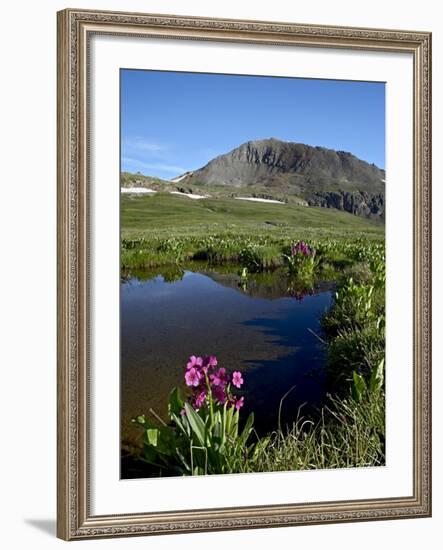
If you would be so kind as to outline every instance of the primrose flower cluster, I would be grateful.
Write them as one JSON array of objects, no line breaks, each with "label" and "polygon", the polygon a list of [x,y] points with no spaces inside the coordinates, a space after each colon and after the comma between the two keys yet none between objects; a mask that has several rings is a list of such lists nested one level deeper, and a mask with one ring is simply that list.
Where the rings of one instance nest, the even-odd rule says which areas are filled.
[{"label": "primrose flower cluster", "polygon": [[194,409],[198,410],[204,406],[213,403],[223,405],[226,403],[228,407],[235,407],[237,411],[244,405],[244,396],[239,398],[231,393],[231,385],[240,388],[244,382],[241,372],[235,371],[230,375],[224,367],[218,368],[218,362],[216,356],[211,356],[197,357],[193,355],[189,358],[184,375],[186,385],[191,389],[191,404]]},{"label": "primrose flower cluster", "polygon": [[299,241],[296,243],[292,244],[291,249],[291,253],[292,257],[299,255],[301,255],[307,257],[315,257],[316,251],[316,250],[308,245],[303,241]]}]

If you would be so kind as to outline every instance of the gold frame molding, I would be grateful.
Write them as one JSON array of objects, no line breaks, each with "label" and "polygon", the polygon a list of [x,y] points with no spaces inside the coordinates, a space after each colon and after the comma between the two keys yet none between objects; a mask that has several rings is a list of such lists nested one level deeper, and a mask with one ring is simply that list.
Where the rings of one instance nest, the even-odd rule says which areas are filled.
[{"label": "gold frame molding", "polygon": [[[257,21],[67,9],[58,13],[58,164],[57,168],[58,194],[58,383],[57,402],[58,412],[57,535],[66,540],[105,537],[193,532],[420,517],[431,516],[431,33],[422,32],[323,26]],[[304,504],[293,504],[100,516],[91,515],[89,503],[88,460],[88,123],[88,45],[91,35],[105,34],[267,44],[405,52],[412,54],[414,62],[414,259],[413,333],[414,353],[414,402],[413,495],[408,497]]]}]

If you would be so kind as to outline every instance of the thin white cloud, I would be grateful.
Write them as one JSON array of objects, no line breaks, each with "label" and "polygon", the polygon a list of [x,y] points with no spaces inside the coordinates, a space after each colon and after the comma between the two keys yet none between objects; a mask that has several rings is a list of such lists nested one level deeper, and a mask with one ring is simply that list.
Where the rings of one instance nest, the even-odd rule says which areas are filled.
[{"label": "thin white cloud", "polygon": [[124,139],[122,145],[122,149],[127,151],[148,153],[154,156],[163,156],[169,150],[169,146],[164,144],[146,140],[145,138],[139,137],[131,137]]},{"label": "thin white cloud", "polygon": [[164,163],[147,163],[134,158],[126,157],[122,157],[122,164],[126,165],[138,170],[147,172],[152,171],[161,171],[176,174],[178,175],[186,172],[186,169],[180,166]]}]

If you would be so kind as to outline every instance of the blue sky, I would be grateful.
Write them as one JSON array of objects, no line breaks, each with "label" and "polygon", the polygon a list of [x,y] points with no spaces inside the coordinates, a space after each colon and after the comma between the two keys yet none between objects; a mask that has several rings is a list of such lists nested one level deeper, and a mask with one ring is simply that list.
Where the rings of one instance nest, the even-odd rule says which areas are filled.
[{"label": "blue sky", "polygon": [[380,83],[264,77],[130,70],[124,68],[121,72],[121,144],[122,170],[170,179],[186,171],[200,168],[216,156],[227,152],[249,140],[274,137],[280,139],[351,152],[358,157],[384,169],[385,163],[385,85]]}]

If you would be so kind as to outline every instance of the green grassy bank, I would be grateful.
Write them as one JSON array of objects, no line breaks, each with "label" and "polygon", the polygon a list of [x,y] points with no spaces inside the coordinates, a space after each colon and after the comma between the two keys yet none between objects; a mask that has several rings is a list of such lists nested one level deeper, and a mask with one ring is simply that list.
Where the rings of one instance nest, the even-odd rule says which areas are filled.
[{"label": "green grassy bank", "polygon": [[[331,397],[316,421],[303,417],[303,411],[294,411],[295,422],[289,427],[279,426],[264,438],[254,432],[253,421],[240,422],[238,410],[227,424],[227,411],[200,408],[196,418],[188,411],[189,424],[179,415],[176,396],[172,404],[169,424],[161,427],[148,413],[137,421],[143,433],[143,448],[134,450],[136,458],[144,466],[146,475],[159,476],[294,470],[320,468],[374,466],[384,464],[385,455],[384,384],[385,276],[384,225],[332,209],[313,208],[291,204],[256,203],[226,198],[197,200],[160,193],[153,196],[121,196],[122,234],[121,263],[123,275],[150,267],[179,266],[190,260],[204,261],[213,264],[233,263],[250,271],[266,271],[277,267],[287,269],[295,279],[308,286],[321,279],[335,280],[337,288],[332,307],[322,319],[324,345],[327,349],[327,368]],[[305,241],[317,252],[309,261],[291,262],[291,245],[299,240]]]}]

